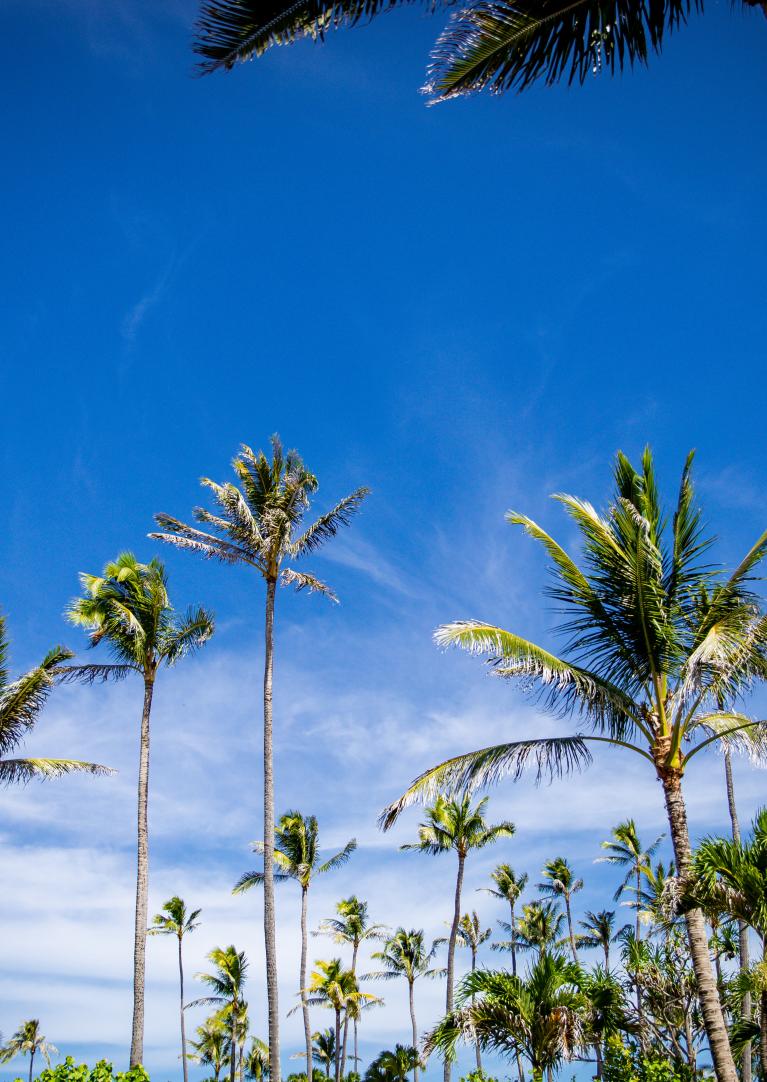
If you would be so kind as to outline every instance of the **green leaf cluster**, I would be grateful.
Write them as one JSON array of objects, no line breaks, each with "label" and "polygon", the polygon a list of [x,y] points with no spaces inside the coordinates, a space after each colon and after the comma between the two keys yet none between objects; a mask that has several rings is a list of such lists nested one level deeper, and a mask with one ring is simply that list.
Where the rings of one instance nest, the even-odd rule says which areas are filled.
[{"label": "green leaf cluster", "polygon": [[627,1046],[618,1036],[612,1036],[606,1041],[603,1069],[603,1082],[693,1082],[693,1073],[687,1064],[674,1062],[666,1057],[653,1055],[642,1055],[639,1049]]},{"label": "green leaf cluster", "polygon": [[94,1067],[90,1067],[84,1063],[76,1064],[72,1056],[67,1056],[63,1062],[52,1068],[45,1068],[38,1077],[37,1082],[150,1082],[149,1076],[141,1065],[124,1072],[120,1071],[115,1072],[114,1065],[106,1060],[99,1060]]}]

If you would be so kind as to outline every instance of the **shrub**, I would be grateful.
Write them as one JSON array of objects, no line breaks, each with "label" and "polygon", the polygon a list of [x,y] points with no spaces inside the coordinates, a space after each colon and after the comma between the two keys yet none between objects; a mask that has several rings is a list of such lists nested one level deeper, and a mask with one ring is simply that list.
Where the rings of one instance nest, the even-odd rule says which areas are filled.
[{"label": "shrub", "polygon": [[[98,1061],[94,1067],[90,1068],[85,1064],[76,1064],[72,1056],[67,1056],[64,1062],[53,1067],[44,1069],[37,1078],[37,1082],[150,1082],[149,1077],[143,1067],[136,1067],[124,1072],[115,1072],[113,1064],[105,1060]],[[23,1082],[20,1078],[15,1082]]]}]

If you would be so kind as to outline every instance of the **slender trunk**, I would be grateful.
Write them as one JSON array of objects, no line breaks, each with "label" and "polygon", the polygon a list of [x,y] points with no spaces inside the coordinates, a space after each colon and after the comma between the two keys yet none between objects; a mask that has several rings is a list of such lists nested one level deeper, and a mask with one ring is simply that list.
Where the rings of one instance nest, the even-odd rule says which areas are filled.
[{"label": "slender trunk", "polygon": [[567,918],[570,944],[574,962],[577,966],[578,962],[578,958],[574,935],[570,899],[569,895],[565,894],[566,913]]},{"label": "slender trunk", "polygon": [[309,1008],[306,989],[306,982],[308,939],[307,915],[308,907],[308,887],[302,885],[301,912],[301,946],[300,969],[300,992],[303,1018],[307,1068],[306,1070],[307,1080],[311,1081],[313,1074],[312,1040]]},{"label": "slender trunk", "polygon": [[515,908],[514,901],[510,901],[510,913],[511,919],[510,923],[511,933],[511,947],[512,969],[512,973],[515,977],[517,973],[516,952],[516,947],[515,938],[516,934],[515,915]]},{"label": "slender trunk", "polygon": [[[412,1032],[412,1045],[417,1055],[418,1047],[418,1034],[416,1020],[414,1000],[414,980],[409,979],[409,1004]],[[413,1082],[418,1082],[418,1065],[416,1060],[413,1071]]]},{"label": "slender trunk", "polygon": [[336,1008],[335,1017],[335,1082],[340,1082],[341,1074],[341,1011]]},{"label": "slender trunk", "polygon": [[[349,1022],[349,1016],[347,1011],[344,1019],[342,1043],[342,1054],[341,1069],[342,1077],[346,1072],[347,1048]],[[358,950],[358,943],[355,941],[353,948],[353,954],[351,970],[352,975],[356,977],[356,970]]]},{"label": "slender trunk", "polygon": [[606,938],[603,943],[603,948],[605,959],[605,969],[608,973],[610,969],[609,960],[610,962],[610,945],[609,938]]},{"label": "slender trunk", "polygon": [[[481,1073],[482,1071],[482,1065],[480,1045],[475,1032],[475,1050],[477,1071]],[[472,946],[471,953],[472,956],[471,967],[472,974],[476,969],[476,947]],[[475,998],[472,994],[472,1005]]]},{"label": "slender trunk", "polygon": [[[731,821],[732,835],[734,841],[740,843],[741,837],[735,797],[731,753],[730,748],[724,742],[724,754],[726,787],[729,813]],[[741,973],[745,973],[750,967],[748,932],[747,925],[742,921],[738,921],[739,937],[739,961]],[[749,1041],[743,1048],[741,1074],[742,1082],[751,1082],[752,1074],[752,1056],[751,1045]],[[752,1011],[751,996],[747,991],[743,997],[741,1004],[741,1013],[742,1017],[750,1020]]]},{"label": "slender trunk", "polygon": [[32,1082],[33,1076],[33,1065],[35,1053],[35,1049],[33,1047],[30,1054],[29,1082]]},{"label": "slender trunk", "polygon": [[181,1043],[181,1051],[183,1070],[183,1082],[188,1082],[188,1066],[186,1052],[185,1018],[184,1003],[184,978],[182,956],[182,937],[178,936],[178,955],[180,987],[180,1021]]},{"label": "slender trunk", "polygon": [[150,719],[154,681],[152,676],[144,679],[144,697],[141,726],[138,789],[137,834],[137,876],[134,939],[133,1001],[132,1035],[130,1057],[130,1066],[134,1067],[143,1063],[146,935],[148,916],[148,802],[150,735]]},{"label": "slender trunk", "polygon": [[636,888],[636,905],[635,928],[635,936],[637,941],[641,941],[641,924],[640,917],[641,895],[641,866],[637,863],[635,870]]},{"label": "slender trunk", "polygon": [[358,1019],[355,1017],[353,1021],[353,1030],[354,1052],[354,1068],[355,1072],[359,1073],[358,1037]]},{"label": "slender trunk", "polygon": [[[737,1082],[737,1076],[717,989],[712,970],[703,915],[700,909],[691,909],[685,916],[692,963],[696,978],[701,1009],[715,1072],[718,1082]],[[681,788],[681,775],[676,771],[665,769],[661,766],[658,772],[662,783],[678,875],[683,878],[687,875],[691,860],[691,852],[685,806]]]},{"label": "slender trunk", "polygon": [[274,613],[276,580],[268,578],[266,594],[264,679],[263,690],[264,812],[264,927],[268,1013],[269,1055],[270,1082],[281,1082],[280,1069],[278,983],[276,948],[275,896],[274,887],[274,844],[275,840],[272,713],[273,656],[274,638]]},{"label": "slender trunk", "polygon": [[688,1065],[692,1072],[692,1077],[695,1078],[696,1066],[696,1057],[692,1026],[691,1014],[689,1008],[684,1012],[685,1039]]},{"label": "slender trunk", "polygon": [[237,1065],[237,1047],[236,1036],[237,1014],[237,1004],[235,1000],[231,1007],[230,1042],[230,1082],[235,1082]]},{"label": "slender trunk", "polygon": [[[461,895],[464,872],[465,854],[459,851],[458,856],[458,868],[456,882],[453,920],[451,927],[448,945],[447,970],[446,1014],[450,1014],[453,1010],[454,992],[454,965],[458,926],[460,918]],[[443,1074],[444,1082],[450,1082],[452,1065],[450,1060],[446,1057],[444,1061],[444,1069]]]},{"label": "slender trunk", "polygon": [[[642,992],[638,972],[635,977],[635,993],[638,1028],[638,1034],[641,1052],[644,1056],[646,1050],[645,1022],[643,1009]],[[638,862],[635,867],[636,891],[635,937],[637,942],[641,942],[640,902],[641,888],[641,866]]]}]

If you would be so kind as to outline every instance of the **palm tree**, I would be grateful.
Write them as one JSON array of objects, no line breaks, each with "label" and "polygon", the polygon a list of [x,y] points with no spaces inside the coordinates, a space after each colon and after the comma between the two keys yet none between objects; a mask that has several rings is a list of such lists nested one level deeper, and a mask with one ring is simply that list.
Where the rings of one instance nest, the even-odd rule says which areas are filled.
[{"label": "palm tree", "polygon": [[564,899],[570,945],[574,963],[578,964],[577,950],[573,926],[571,903],[572,896],[583,888],[583,880],[575,878],[574,873],[567,860],[563,857],[558,857],[546,864],[542,870],[545,882],[537,884],[538,890],[545,896],[553,898],[560,897]]},{"label": "palm tree", "polygon": [[[418,1048],[418,1030],[416,1020],[414,993],[415,981],[422,976],[430,977],[436,975],[430,966],[434,957],[436,944],[427,950],[424,941],[424,931],[399,927],[390,938],[386,940],[381,950],[371,954],[371,959],[381,963],[384,969],[365,974],[363,979],[379,979],[388,980],[404,978],[408,985],[408,997],[412,1034],[412,1047]],[[418,1082],[418,1061],[413,1066],[413,1082]]]},{"label": "palm tree", "polygon": [[598,966],[590,973],[582,975],[579,985],[580,990],[585,1000],[585,1012],[586,1039],[594,1048],[597,1067],[596,1078],[601,1079],[603,1075],[604,1052],[607,1039],[620,1033],[631,1031],[631,1023],[626,1012],[621,984],[607,969]]},{"label": "palm tree", "polygon": [[341,1020],[346,1011],[353,1010],[363,1004],[380,1002],[378,997],[360,991],[356,980],[350,970],[345,970],[339,958],[328,961],[318,961],[307,988],[309,1005],[316,1004],[333,1010],[335,1014],[335,1023],[334,1038],[336,1052],[335,1057],[335,1082],[341,1082]]},{"label": "palm tree", "polygon": [[23,1023],[4,1046],[0,1050],[0,1063],[8,1062],[18,1055],[29,1055],[30,1059],[29,1068],[29,1082],[32,1082],[34,1058],[37,1053],[41,1054],[50,1068],[50,1055],[59,1052],[53,1044],[49,1043],[41,1032],[39,1019],[32,1019]]},{"label": "palm tree", "polygon": [[[464,914],[459,922],[456,941],[458,946],[469,948],[471,953],[471,972],[476,971],[477,956],[479,947],[490,938],[492,932],[491,928],[483,929],[477,912],[473,910],[472,914]],[[475,1041],[475,1050],[477,1071],[481,1074],[483,1069],[479,1042]],[[435,947],[448,941],[443,938],[435,940]]]},{"label": "palm tree", "polygon": [[4,617],[0,616],[0,785],[5,786],[26,782],[33,778],[44,779],[61,776],[73,772],[84,772],[92,774],[112,774],[111,769],[93,763],[70,759],[32,758],[8,758],[9,753],[14,751],[32,730],[54,684],[61,665],[74,655],[60,645],[51,650],[39,665],[13,681],[9,679],[7,666],[9,646]]},{"label": "palm tree", "polygon": [[184,989],[184,978],[182,952],[182,940],[185,935],[195,930],[199,925],[200,908],[188,914],[185,903],[179,896],[174,896],[165,903],[162,912],[155,915],[148,931],[149,935],[172,935],[177,938],[179,975],[180,1003],[181,1056],[182,1060],[184,1082],[188,1082],[188,1068],[186,1050]]},{"label": "palm tree", "polygon": [[[453,1006],[454,966],[455,950],[461,911],[461,897],[465,862],[469,851],[483,848],[503,837],[511,837],[515,832],[514,824],[509,821],[490,826],[485,822],[484,813],[489,798],[484,798],[473,807],[468,794],[456,799],[449,799],[440,794],[431,806],[425,809],[426,821],[419,826],[419,839],[417,843],[402,845],[400,849],[418,851],[436,855],[455,850],[458,864],[454,901],[454,913],[448,942],[447,969],[446,1014],[451,1013]],[[450,1082],[452,1062],[446,1058],[444,1066],[444,1082]]]},{"label": "palm tree", "polygon": [[407,1082],[408,1072],[413,1071],[416,1078],[419,1061],[419,1055],[416,1047],[412,1047],[396,1044],[394,1050],[386,1050],[381,1052],[371,1064],[365,1076],[366,1082]]},{"label": "palm tree", "polygon": [[[544,4],[529,0],[482,0],[478,3],[464,2],[454,11],[432,50],[425,91],[438,101],[486,88],[496,93],[524,88],[539,80],[549,85],[562,79],[584,81],[589,74],[646,62],[651,51],[660,52],[665,35],[685,24],[691,7],[682,0],[655,6],[643,6],[620,0],[607,10],[592,0],[551,0]],[[202,0],[194,47],[203,73],[234,67],[236,63],[261,55],[271,47],[308,37],[322,41],[327,30],[354,25],[396,5],[396,0],[305,0],[276,2],[265,9],[254,0]],[[431,5],[431,11],[451,10],[448,0]],[[744,6],[767,8],[763,0],[744,0]],[[701,0],[694,0],[694,10],[703,10]]]},{"label": "palm tree", "polygon": [[527,873],[517,876],[512,867],[506,863],[502,863],[490,874],[496,888],[478,888],[497,898],[506,900],[510,907],[510,920],[509,927],[511,939],[510,943],[512,966],[512,972],[516,976],[516,946],[515,942],[516,926],[515,905],[527,885],[528,877]]},{"label": "palm tree", "polygon": [[280,1082],[279,1014],[274,887],[274,803],[272,694],[273,676],[275,599],[277,583],[334,597],[331,590],[314,576],[288,565],[314,552],[349,522],[369,490],[361,487],[307,526],[304,521],[310,504],[310,495],[316,492],[319,484],[295,451],[284,452],[278,436],[272,436],[272,460],[243,444],[232,465],[241,487],[231,483],[220,485],[204,477],[202,484],[211,490],[218,514],[197,507],[194,517],[213,532],[197,529],[163,513],[154,517],[163,530],[150,536],[226,564],[244,564],[263,577],[266,588],[263,699],[264,843],[264,926],[271,1082]]},{"label": "palm tree", "polygon": [[325,1078],[330,1079],[331,1069],[336,1061],[335,1029],[331,1027],[325,1030],[316,1032],[312,1035],[313,1042],[312,1051],[313,1062],[318,1063],[324,1070]]},{"label": "palm tree", "polygon": [[578,942],[585,948],[589,949],[601,947],[604,954],[604,969],[607,974],[610,970],[610,944],[616,941],[621,932],[615,932],[615,911],[602,910],[598,912],[587,911],[585,915],[586,919],[578,922],[583,931],[578,936]]},{"label": "palm tree", "polygon": [[[539,958],[550,951],[551,947],[559,947],[562,942],[562,926],[565,921],[565,915],[560,911],[556,902],[552,900],[531,901],[523,906],[522,914],[517,923],[514,938],[509,941],[501,941],[491,944],[491,949],[505,951],[515,948],[524,951],[535,951]],[[510,925],[499,920],[499,923],[504,930],[510,931]]]},{"label": "palm tree", "polygon": [[629,819],[618,824],[612,831],[612,839],[601,842],[601,848],[607,851],[607,855],[596,859],[595,863],[607,863],[625,868],[625,876],[615,892],[613,900],[618,901],[625,891],[632,888],[632,880],[636,900],[633,906],[636,911],[636,925],[635,934],[637,939],[641,939],[641,934],[639,897],[641,892],[642,877],[651,866],[652,859],[666,834],[661,834],[645,849],[639,838],[634,820]]},{"label": "palm tree", "polygon": [[269,1076],[269,1060],[268,1047],[264,1041],[259,1038],[253,1037],[249,1049],[244,1058],[244,1076],[251,1082],[264,1082]]},{"label": "palm tree", "polygon": [[215,948],[207,955],[208,959],[215,967],[215,973],[198,973],[196,978],[212,989],[212,995],[200,998],[192,1002],[188,1006],[211,1005],[219,1007],[219,1017],[227,1020],[229,1028],[229,1056],[230,1082],[234,1082],[236,1073],[238,1040],[242,1026],[243,988],[247,977],[248,963],[244,951],[237,952],[235,947],[231,945],[225,948]]},{"label": "palm tree", "polygon": [[137,825],[137,881],[135,910],[132,1033],[130,1059],[131,1068],[143,1062],[145,963],[148,905],[149,864],[148,847],[148,805],[150,738],[150,720],[155,682],[160,668],[174,665],[182,658],[200,648],[213,634],[213,617],[203,608],[190,609],[182,618],[177,615],[169,599],[165,567],[155,558],[147,564],[139,563],[134,555],[126,552],[106,566],[102,576],[81,573],[80,578],[85,596],[74,600],[66,613],[70,621],[89,630],[91,647],[106,642],[116,663],[70,666],[61,670],[63,679],[90,682],[124,678],[134,672],[142,678],[144,691],[140,731]]},{"label": "palm tree", "polygon": [[[359,948],[363,941],[384,939],[387,931],[384,925],[369,923],[367,902],[360,900],[354,895],[338,902],[336,906],[337,917],[327,919],[322,921],[316,934],[326,934],[331,936],[336,943],[344,943],[352,946],[352,957],[351,972],[356,975]],[[349,1014],[347,1013],[344,1022],[342,1045],[341,1073],[345,1075],[346,1067]],[[356,1072],[359,1066],[358,1045],[358,1021],[356,1013],[353,1018],[353,1058]]]},{"label": "palm tree", "polygon": [[189,1041],[193,1052],[187,1054],[187,1058],[193,1062],[214,1068],[213,1082],[219,1082],[221,1071],[229,1062],[231,1047],[231,1039],[230,1028],[219,1013],[215,1013],[196,1029],[196,1040]]},{"label": "palm tree", "polygon": [[[346,862],[357,847],[356,839],[351,839],[342,850],[326,861],[320,863],[319,852],[319,836],[317,819],[313,816],[304,817],[300,812],[290,811],[282,816],[276,829],[273,855],[275,868],[274,877],[278,882],[293,879],[298,882],[301,889],[301,952],[299,986],[302,1002],[307,1068],[309,1073],[312,1061],[312,1036],[306,990],[306,981],[308,934],[307,916],[309,887],[313,877],[338,868]],[[263,885],[265,877],[262,871],[252,871],[244,874],[235,886],[233,893],[241,893],[256,885]],[[264,854],[264,842],[253,843],[254,852]]]},{"label": "palm tree", "polygon": [[[542,543],[553,565],[555,583],[551,592],[566,615],[567,654],[563,658],[499,627],[471,620],[439,628],[435,640],[487,655],[498,676],[539,687],[549,706],[574,715],[592,731],[563,737],[515,741],[457,757],[426,772],[383,814],[384,825],[390,825],[404,808],[438,793],[490,783],[509,773],[516,777],[532,762],[540,775],[561,776],[590,763],[590,742],[627,750],[649,763],[662,786],[677,869],[684,878],[692,860],[682,779],[693,758],[715,743],[731,741],[760,750],[764,740],[765,725],[739,712],[717,709],[764,674],[767,621],[761,614],[750,582],[767,549],[766,530],[730,575],[701,562],[712,541],[704,536],[691,480],[692,453],[684,466],[678,499],[669,524],[660,502],[650,449],[645,449],[639,473],[621,453],[615,464],[615,494],[606,516],[598,513],[589,503],[569,496],[558,496],[583,536],[585,571],[534,521],[513,511],[506,517]],[[687,931],[709,1045],[718,1082],[736,1082],[736,1073],[708,950],[703,914],[695,908],[686,913]]]},{"label": "palm tree", "polygon": [[[741,842],[741,835],[735,796],[731,749],[725,744],[723,749],[724,755],[725,779],[728,807],[731,823],[732,841]],[[741,919],[738,923],[739,943],[739,954],[740,974],[745,977],[750,968],[750,956],[748,931],[746,923]],[[750,1043],[746,1042],[743,1049],[741,1071],[742,1082],[751,1082],[752,1074],[751,1051]],[[741,1006],[742,1017],[751,1018],[751,996],[746,983]]]},{"label": "palm tree", "polygon": [[538,958],[523,979],[506,971],[494,972],[482,969],[467,975],[461,982],[454,1011],[448,1013],[428,1036],[425,1045],[427,1053],[437,1048],[448,1058],[453,1058],[460,1039],[477,1039],[484,1049],[511,1056],[521,1053],[530,1061],[534,1082],[542,1082],[544,1071],[554,1071],[563,1061],[572,1059],[585,1044],[584,1017],[584,999],[579,989],[583,971],[558,953],[547,953]]}]

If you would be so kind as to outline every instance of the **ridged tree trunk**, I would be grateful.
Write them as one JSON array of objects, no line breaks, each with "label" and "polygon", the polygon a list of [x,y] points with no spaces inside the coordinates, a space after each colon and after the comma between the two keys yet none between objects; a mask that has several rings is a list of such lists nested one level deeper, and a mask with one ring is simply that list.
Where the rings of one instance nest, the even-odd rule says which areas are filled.
[{"label": "ridged tree trunk", "polygon": [[[481,1073],[482,1071],[482,1065],[481,1052],[479,1042],[475,1033],[474,1045],[475,1043],[475,1054],[477,1071]],[[471,970],[473,974],[476,969],[476,961],[477,953],[476,948],[472,946],[471,951],[472,960],[471,965]],[[472,994],[472,1005],[474,1002],[474,997]]]},{"label": "ridged tree trunk", "polygon": [[341,1074],[341,1013],[340,1009],[336,1009],[335,1014],[335,1082],[340,1082]]},{"label": "ridged tree trunk", "polygon": [[[724,754],[726,787],[728,804],[733,840],[740,844],[741,837],[734,790],[731,752],[725,741],[724,746]],[[750,967],[750,957],[747,925],[743,921],[739,921],[739,961],[741,973],[745,973]],[[751,1042],[747,1042],[743,1049],[742,1058],[741,1074],[742,1082],[751,1082],[752,1076],[752,1055]],[[743,997],[741,1005],[741,1015],[750,1020],[752,1011],[751,995],[747,991]]]},{"label": "ridged tree trunk", "polygon": [[276,951],[276,931],[274,877],[274,853],[275,833],[274,810],[273,745],[272,691],[273,679],[274,615],[276,580],[271,578],[267,580],[265,626],[265,648],[263,702],[264,794],[264,928],[268,1014],[269,1056],[270,1082],[281,1082],[280,1069],[278,979]]},{"label": "ridged tree trunk", "polygon": [[307,954],[308,950],[308,928],[307,924],[308,888],[302,885],[301,914],[301,948],[300,971],[300,990],[304,1029],[305,1044],[307,1060],[307,1080],[311,1081],[313,1074],[312,1040],[309,1009],[306,988]]},{"label": "ridged tree trunk", "polygon": [[[349,1024],[349,1015],[347,1010],[344,1019],[343,1030],[341,1072],[342,1076],[346,1074],[347,1051],[347,1047]],[[359,944],[355,941],[353,947],[353,953],[351,971],[356,979],[356,970]],[[355,1060],[355,1065],[354,1070],[357,1071],[357,1065],[356,1056],[357,1052],[356,1045],[356,1017],[354,1021],[355,1041],[355,1046],[354,1050]]]},{"label": "ridged tree trunk", "polygon": [[30,1054],[29,1082],[32,1082],[33,1076],[33,1065],[35,1054],[35,1050],[33,1047]]},{"label": "ridged tree trunk", "polygon": [[[418,1049],[418,1036],[414,1000],[414,980],[409,978],[409,1005],[412,1033],[412,1045],[417,1055]],[[413,1071],[413,1082],[418,1082],[418,1065],[416,1060]]]},{"label": "ridged tree trunk", "polygon": [[[510,903],[511,952],[512,964],[512,973],[515,977],[517,973],[516,945],[515,941],[516,933],[515,906],[513,899]],[[524,1082],[524,1070],[522,1064],[522,1059],[520,1054],[517,1050],[516,1055],[516,1060],[519,1082]]]},{"label": "ridged tree trunk", "polygon": [[[635,992],[639,1040],[642,1053],[646,1053],[646,1038],[641,984],[640,984],[638,972],[635,978]],[[635,867],[636,906],[635,925],[635,935],[637,942],[641,941],[640,901],[641,887],[641,866],[638,862]]]},{"label": "ridged tree trunk", "polygon": [[[686,913],[685,918],[693,968],[695,973],[700,1003],[717,1082],[737,1082],[737,1074],[720,1003],[718,991],[712,970],[704,919],[700,909],[693,909]],[[658,770],[663,789],[678,875],[683,878],[688,872],[691,861],[691,851],[686,812],[681,786],[681,774],[660,764]]]},{"label": "ridged tree trunk", "polygon": [[569,894],[565,893],[566,916],[567,916],[569,940],[574,962],[578,966],[578,958],[573,926],[570,897]]},{"label": "ridged tree trunk", "polygon": [[188,1082],[188,1065],[186,1053],[185,1015],[184,1006],[184,979],[182,953],[182,937],[178,935],[178,954],[180,989],[180,1021],[181,1043],[181,1051],[183,1071],[183,1082]]},{"label": "ridged tree trunk", "polygon": [[[464,874],[465,854],[459,851],[458,856],[458,868],[456,882],[453,919],[448,944],[447,969],[446,1014],[450,1014],[453,1010],[454,994],[454,966],[458,927],[460,920],[461,895]],[[450,1082],[452,1065],[447,1056],[444,1061],[444,1069],[443,1074],[444,1082]]]},{"label": "ridged tree trunk", "polygon": [[137,877],[134,934],[133,1008],[130,1066],[134,1067],[143,1063],[146,943],[148,914],[148,802],[150,742],[150,719],[153,694],[154,678],[147,675],[144,684],[144,697],[141,726],[138,790],[137,827]]},{"label": "ridged tree trunk", "polygon": [[230,1042],[230,1082],[235,1082],[236,1075],[237,1059],[236,1027],[237,1023],[237,1002],[233,1001],[231,1007]]}]

